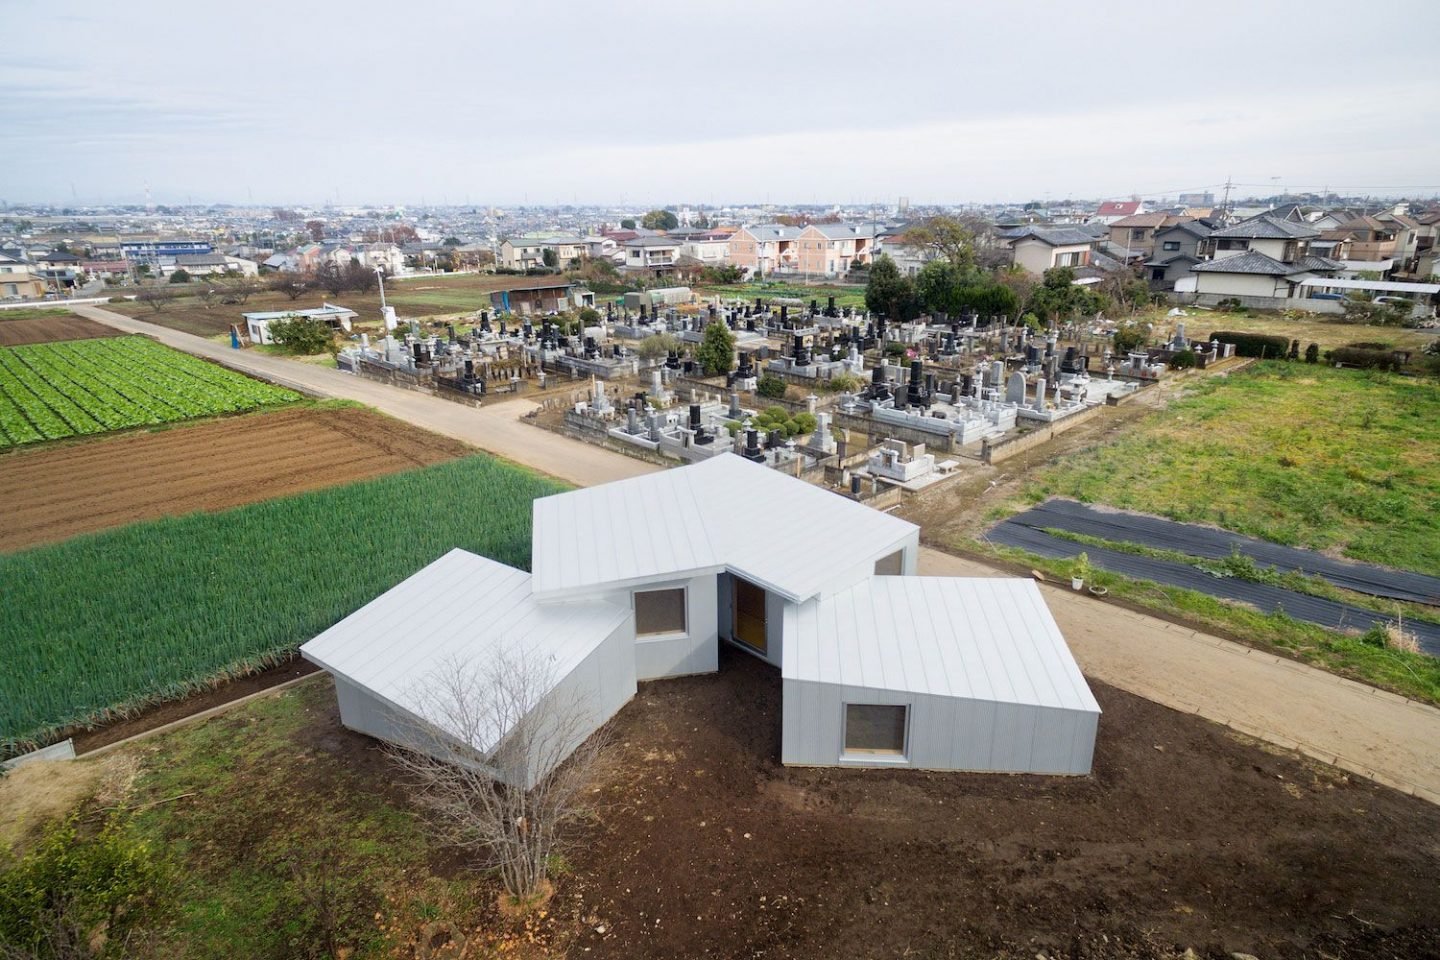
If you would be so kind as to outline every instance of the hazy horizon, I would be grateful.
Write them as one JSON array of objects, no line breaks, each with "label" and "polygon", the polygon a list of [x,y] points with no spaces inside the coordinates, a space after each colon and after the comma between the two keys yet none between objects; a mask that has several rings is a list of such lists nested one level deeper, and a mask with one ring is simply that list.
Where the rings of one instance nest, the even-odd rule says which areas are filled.
[{"label": "hazy horizon", "polygon": [[625,205],[761,203],[940,204],[1214,193],[1232,175],[1238,196],[1329,190],[1358,197],[1440,193],[1440,83],[1397,47],[1396,35],[1422,38],[1440,29],[1440,4],[1381,1],[1360,17],[1338,0],[1264,6],[1221,0],[1198,17],[1192,8],[1082,8],[1060,3],[962,5],[918,2],[848,8],[808,2],[648,9],[643,19],[591,4],[542,3],[483,11],[458,6],[429,16],[386,17],[396,7],[365,0],[336,8],[257,2],[240,18],[217,7],[145,15],[85,0],[61,8],[22,0],[7,7],[24,47],[0,59],[0,143],[9,162],[0,198],[11,203],[142,203],[213,203],[277,205]]}]

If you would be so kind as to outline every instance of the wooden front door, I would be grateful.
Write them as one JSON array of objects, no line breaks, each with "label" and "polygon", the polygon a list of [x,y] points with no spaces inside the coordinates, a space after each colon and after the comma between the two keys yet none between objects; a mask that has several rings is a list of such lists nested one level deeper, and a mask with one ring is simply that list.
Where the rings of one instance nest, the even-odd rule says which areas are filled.
[{"label": "wooden front door", "polygon": [[732,637],[763,654],[766,650],[766,595],[764,589],[737,576],[732,576],[732,592],[733,604]]}]

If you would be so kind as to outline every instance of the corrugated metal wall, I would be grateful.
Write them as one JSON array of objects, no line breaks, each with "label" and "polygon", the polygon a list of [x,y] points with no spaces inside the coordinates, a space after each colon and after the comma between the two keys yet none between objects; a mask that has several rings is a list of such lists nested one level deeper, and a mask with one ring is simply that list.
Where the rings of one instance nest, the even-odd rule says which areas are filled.
[{"label": "corrugated metal wall", "polygon": [[[915,694],[786,679],[783,683],[782,763],[793,765],[899,766],[925,769],[1083,775],[1090,773],[1098,721],[1097,714],[1025,705]],[[844,759],[843,728],[845,703],[908,705],[909,709],[907,755],[903,760],[886,758]]]}]

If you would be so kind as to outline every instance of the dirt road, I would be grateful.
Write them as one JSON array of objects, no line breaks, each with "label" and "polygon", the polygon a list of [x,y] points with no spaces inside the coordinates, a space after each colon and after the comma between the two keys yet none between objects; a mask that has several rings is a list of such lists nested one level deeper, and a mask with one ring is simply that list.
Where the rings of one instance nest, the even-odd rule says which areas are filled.
[{"label": "dirt road", "polygon": [[[1302,753],[1440,804],[1440,710],[1228,641],[1048,585],[1045,595],[1085,674],[1163,705],[1226,725],[1238,731]],[[654,471],[657,467],[517,422],[532,406],[522,400],[495,404],[477,410],[318,367],[242,351],[95,308],[77,306],[76,311],[123,330],[151,335],[170,345],[308,392],[357,400],[395,416],[583,486]],[[919,572],[932,575],[1005,576],[997,569],[923,547]]]}]

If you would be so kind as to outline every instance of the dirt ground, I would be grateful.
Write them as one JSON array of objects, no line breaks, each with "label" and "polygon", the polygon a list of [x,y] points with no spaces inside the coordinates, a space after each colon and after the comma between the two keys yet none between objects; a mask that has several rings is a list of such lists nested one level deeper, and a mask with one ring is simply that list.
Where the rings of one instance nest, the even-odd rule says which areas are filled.
[{"label": "dirt ground", "polygon": [[54,318],[6,320],[0,310],[0,346],[12,346],[70,340],[110,337],[122,335],[117,331],[94,321],[71,314],[65,314]]},{"label": "dirt ground", "polygon": [[1092,684],[1104,710],[1093,777],[1073,778],[785,768],[778,764],[779,673],[755,659],[726,649],[718,675],[645,684],[617,719],[619,769],[557,895],[556,910],[575,906],[583,920],[576,946],[595,957],[768,956],[801,957],[1160,957],[1192,947],[1203,957],[1242,951],[1266,958],[1436,956],[1440,945],[1440,808],[1246,740],[1216,725],[1164,708],[1101,684]]},{"label": "dirt ground", "polygon": [[306,408],[255,414],[114,437],[22,449],[0,456],[0,501],[5,504],[6,522],[0,526],[0,551],[10,551],[155,517],[221,509],[450,460],[472,451],[464,444],[358,408]]}]

